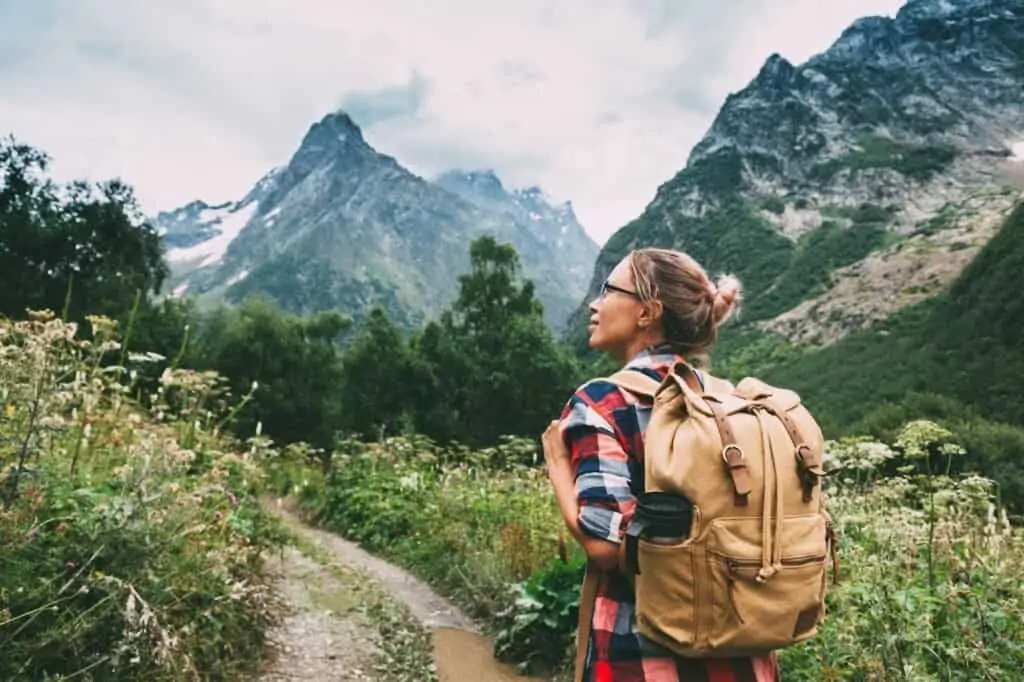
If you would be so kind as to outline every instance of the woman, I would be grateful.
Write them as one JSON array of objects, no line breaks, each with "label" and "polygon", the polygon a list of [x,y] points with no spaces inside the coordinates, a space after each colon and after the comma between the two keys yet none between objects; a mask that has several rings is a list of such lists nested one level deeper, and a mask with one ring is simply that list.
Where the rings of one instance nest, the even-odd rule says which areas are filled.
[{"label": "woman", "polygon": [[[780,677],[774,656],[721,660],[699,660],[679,658],[637,632],[633,588],[619,568],[620,547],[637,503],[631,486],[642,485],[645,428],[650,411],[649,403],[605,380],[594,380],[579,388],[568,402],[559,421],[552,422],[543,438],[549,478],[567,527],[586,552],[591,566],[600,570],[586,651],[579,652],[586,682],[775,682]],[[602,287],[599,297],[590,304],[589,346],[609,353],[630,369],[660,381],[676,363],[708,353],[715,344],[719,325],[729,317],[739,300],[740,282],[728,275],[714,284],[701,266],[686,254],[660,249],[643,249],[631,252],[612,271]]]}]

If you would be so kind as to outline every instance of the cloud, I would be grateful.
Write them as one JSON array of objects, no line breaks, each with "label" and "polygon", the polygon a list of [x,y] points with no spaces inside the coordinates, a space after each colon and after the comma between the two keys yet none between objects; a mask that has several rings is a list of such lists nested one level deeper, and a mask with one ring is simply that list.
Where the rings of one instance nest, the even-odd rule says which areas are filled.
[{"label": "cloud", "polygon": [[725,95],[744,86],[772,51],[798,62],[827,47],[854,18],[867,14],[892,14],[898,0],[829,0],[829,15],[819,15],[821,0],[735,0],[718,3],[685,3],[674,0],[521,0],[517,3],[483,3],[472,0],[378,0],[372,4],[343,0],[32,0],[0,0],[0,129],[51,153],[58,175],[98,179],[119,176],[135,186],[145,209],[152,212],[199,198],[218,201],[240,197],[267,170],[286,161],[311,123],[343,105],[363,128],[367,141],[425,177],[453,167],[492,167],[508,186],[539,185],[556,197],[572,200],[586,229],[600,242],[643,210],[657,188],[683,166],[691,148],[705,132]]},{"label": "cloud", "polygon": [[355,91],[347,94],[342,98],[340,106],[362,127],[369,127],[393,119],[406,119],[414,117],[421,111],[428,93],[428,82],[420,73],[413,73],[406,85],[387,87],[370,91]]}]

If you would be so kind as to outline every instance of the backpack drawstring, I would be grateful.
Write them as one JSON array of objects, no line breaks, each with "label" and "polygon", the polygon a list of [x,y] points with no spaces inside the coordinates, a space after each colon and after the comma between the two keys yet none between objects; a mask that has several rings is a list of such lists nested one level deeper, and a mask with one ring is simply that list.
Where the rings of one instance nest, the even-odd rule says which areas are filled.
[{"label": "backpack drawstring", "polygon": [[[762,518],[762,565],[758,573],[757,582],[762,583],[766,582],[782,569],[782,522],[784,515],[783,487],[769,426],[764,411],[758,407],[754,407],[753,411],[758,423],[761,440],[763,459],[763,480],[764,484]],[[772,537],[771,528],[772,520],[770,491],[774,493],[775,508],[774,521],[774,537]]]}]

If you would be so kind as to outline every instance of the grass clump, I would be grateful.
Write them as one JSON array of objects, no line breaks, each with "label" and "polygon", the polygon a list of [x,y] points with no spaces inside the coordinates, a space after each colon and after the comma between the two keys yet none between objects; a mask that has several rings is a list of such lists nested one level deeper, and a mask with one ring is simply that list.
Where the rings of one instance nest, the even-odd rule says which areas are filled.
[{"label": "grass clump", "polygon": [[88,339],[79,335],[77,327],[41,312],[24,321],[0,320],[0,632],[0,680],[242,680],[262,657],[267,630],[276,622],[279,605],[263,570],[263,555],[284,537],[259,504],[260,469],[254,464],[255,450],[224,440],[218,429],[232,413],[216,375],[167,368],[152,395],[139,396],[136,379],[153,356],[126,352],[110,319],[94,317]]},{"label": "grass clump", "polygon": [[[1008,521],[993,482],[964,470],[969,444],[932,421],[906,421],[886,441],[854,437],[828,443],[827,495],[840,537],[840,580],[828,595],[828,618],[818,638],[780,652],[787,681],[830,680],[1014,680],[1024,656],[1024,600],[1017,577],[1024,566],[1024,535]],[[532,465],[533,445],[513,440],[503,450],[474,451],[437,447],[413,437],[374,444],[346,443],[326,473],[295,458],[275,460],[273,474],[279,492],[292,494],[319,522],[406,566],[464,605],[489,625],[498,657],[530,672],[553,671],[562,678],[570,666],[583,563],[580,552],[559,542],[561,522],[544,475]]]}]

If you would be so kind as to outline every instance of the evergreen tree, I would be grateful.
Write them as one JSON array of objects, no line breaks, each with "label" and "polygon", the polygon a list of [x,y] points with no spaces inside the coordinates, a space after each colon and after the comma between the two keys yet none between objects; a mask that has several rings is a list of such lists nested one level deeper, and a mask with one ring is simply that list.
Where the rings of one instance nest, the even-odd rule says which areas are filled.
[{"label": "evergreen tree", "polygon": [[46,308],[59,312],[66,311],[67,318],[80,320],[90,313],[121,317],[131,308],[136,296],[158,291],[167,274],[157,231],[141,217],[131,188],[116,179],[93,186],[79,181],[61,188],[45,177],[50,160],[45,153],[8,138],[0,141],[0,313],[14,317],[23,317],[26,308]]},{"label": "evergreen tree", "polygon": [[323,313],[308,320],[284,313],[265,297],[252,296],[235,309],[219,309],[204,322],[194,355],[198,366],[216,370],[229,380],[233,396],[237,398],[248,392],[255,381],[259,384],[251,404],[239,415],[236,428],[241,435],[252,435],[257,422],[262,422],[264,432],[279,442],[304,441],[318,447],[331,447],[339,424],[339,396],[342,386],[342,367],[337,341],[350,322],[338,313]]},{"label": "evergreen tree", "polygon": [[345,352],[343,364],[343,389],[341,393],[341,422],[346,429],[367,438],[375,438],[383,434],[393,434],[400,431],[405,422],[407,411],[412,406],[411,392],[414,387],[411,374],[412,365],[409,350],[401,331],[388,317],[382,308],[374,308],[367,315],[359,333]]},{"label": "evergreen tree", "polygon": [[453,410],[455,424],[445,424],[443,431],[448,431],[457,425],[460,440],[475,446],[495,443],[503,434],[537,435],[548,421],[556,416],[578,380],[578,366],[565,350],[560,347],[544,323],[542,304],[536,299],[532,282],[521,280],[521,264],[512,245],[498,243],[493,237],[485,236],[473,241],[470,250],[470,272],[459,277],[460,295],[442,316],[438,331],[432,333],[433,369],[437,398],[446,400]]}]

